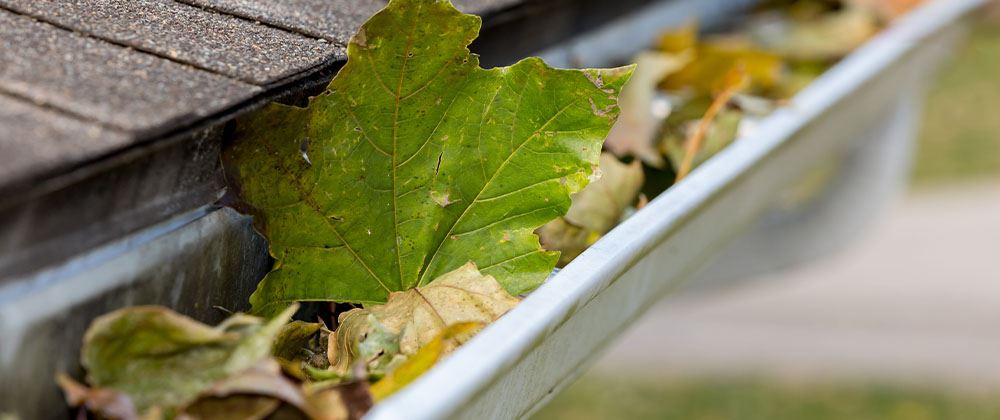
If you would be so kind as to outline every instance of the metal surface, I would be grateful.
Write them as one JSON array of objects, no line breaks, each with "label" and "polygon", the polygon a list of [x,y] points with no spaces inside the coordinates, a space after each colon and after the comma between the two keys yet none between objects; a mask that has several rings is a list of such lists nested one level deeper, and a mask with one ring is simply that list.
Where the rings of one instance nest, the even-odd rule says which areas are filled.
[{"label": "metal surface", "polygon": [[133,305],[156,304],[169,306],[184,314],[214,324],[226,317],[228,312],[249,310],[247,299],[259,279],[270,267],[266,257],[266,242],[250,228],[250,218],[229,210],[198,209],[76,257],[65,264],[33,275],[29,280],[0,284],[0,413],[16,413],[23,419],[67,418],[68,411],[53,379],[56,372],[64,372],[78,378],[84,377],[77,361],[84,331],[93,318],[116,309]]},{"label": "metal surface", "polygon": [[[10,193],[0,188],[0,267],[0,285],[23,281],[29,273],[51,267],[69,258],[175,216],[216,201],[225,185],[219,158],[223,129],[216,128],[196,131],[183,138],[160,142],[154,150],[143,150],[121,155],[100,165],[93,165],[64,177],[32,182],[33,189],[27,194]],[[59,150],[75,153],[84,153],[64,143]]]},{"label": "metal surface", "polygon": [[[922,111],[923,91],[901,92],[896,104],[883,112],[875,126],[867,130],[845,153],[828,156],[790,187],[778,193],[778,197],[747,232],[734,239],[707,267],[692,280],[685,291],[709,292],[718,287],[731,287],[734,282],[754,281],[758,275],[784,269],[828,255],[845,247],[868,228],[887,206],[898,198],[908,184],[915,137]],[[803,187],[810,189],[816,188],[816,176],[825,181],[816,191],[803,191]]]},{"label": "metal surface", "polygon": [[843,154],[886,127],[885,121],[905,108],[906,92],[918,91],[926,81],[927,74],[961,35],[959,19],[983,2],[978,0],[935,0],[903,18],[833,68],[794,98],[791,104],[764,120],[757,130],[730,146],[595,244],[515,308],[406,389],[375,407],[368,419],[515,418],[526,416],[569,382],[592,357],[660,296],[681,286],[734,237],[745,230],[771,206],[776,195],[815,164],[831,156]]}]

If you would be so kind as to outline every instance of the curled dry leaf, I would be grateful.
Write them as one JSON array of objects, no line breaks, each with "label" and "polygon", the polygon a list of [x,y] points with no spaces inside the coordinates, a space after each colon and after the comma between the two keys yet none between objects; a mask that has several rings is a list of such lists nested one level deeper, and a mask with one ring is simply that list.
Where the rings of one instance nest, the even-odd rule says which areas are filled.
[{"label": "curled dry leaf", "polygon": [[[704,135],[704,139],[701,146],[694,155],[691,164],[691,169],[696,168],[730,144],[736,139],[745,120],[743,111],[732,109],[724,109],[711,121]],[[680,168],[687,156],[687,143],[702,120],[687,122],[680,130],[672,131],[661,140],[661,148],[675,168]]]},{"label": "curled dry leaf", "polygon": [[461,13],[445,0],[396,0],[366,22],[348,44],[348,60],[324,93],[311,99],[307,109],[273,105],[237,124],[237,140],[225,155],[228,174],[253,213],[277,263],[250,299],[256,313],[271,314],[298,300],[323,300],[368,304],[385,302],[391,293],[429,285],[431,281],[473,260],[513,295],[534,289],[549,275],[559,256],[540,248],[534,230],[568,211],[571,195],[587,184],[605,138],[618,115],[617,97],[633,68],[565,70],[551,68],[535,57],[507,67],[483,69],[467,47],[478,35],[481,18]]},{"label": "curled dry leaf", "polygon": [[[308,383],[303,386],[306,397],[312,410],[311,415],[314,420],[325,420],[360,419],[368,412],[374,403],[367,378],[345,382],[332,381]],[[364,376],[363,367],[355,366],[352,376],[359,377]]]},{"label": "curled dry leaf", "polygon": [[755,44],[766,50],[794,60],[805,60],[828,61],[841,58],[860,46],[879,30],[878,20],[872,12],[858,7],[846,7],[840,11],[824,14],[817,18],[802,21],[793,19],[768,17],[752,22],[747,29]]},{"label": "curled dry leaf", "polygon": [[97,318],[88,329],[84,337],[81,362],[87,370],[88,383],[98,389],[109,389],[128,396],[140,413],[155,406],[170,411],[189,404],[221,381],[259,365],[269,358],[273,339],[295,310],[294,305],[274,319],[266,322],[259,318],[238,314],[231,317],[216,327],[211,327],[162,307],[152,306],[141,306],[119,310]]},{"label": "curled dry leaf", "polygon": [[181,410],[180,419],[261,419],[275,411],[281,403],[287,403],[306,413],[311,412],[299,386],[282,376],[280,366],[273,360],[266,360],[244,371],[219,381],[201,393],[196,401]]},{"label": "curled dry leaf", "polygon": [[651,166],[661,168],[666,164],[654,145],[655,136],[666,115],[656,115],[653,108],[654,97],[657,93],[656,86],[668,75],[681,69],[689,62],[692,51],[686,50],[678,53],[669,53],[649,51],[638,54],[635,58],[636,70],[629,82],[622,91],[619,101],[621,112],[619,119],[612,128],[604,144],[605,148],[620,157],[636,157]]},{"label": "curled dry leaf", "polygon": [[600,234],[570,223],[564,218],[559,218],[547,224],[541,228],[536,232],[539,236],[543,246],[547,249],[560,251],[560,258],[557,265],[563,267],[580,255],[588,248],[601,238]]},{"label": "curled dry leaf", "polygon": [[414,354],[410,356],[400,365],[383,378],[371,386],[371,394],[376,401],[381,400],[398,391],[416,379],[436,364],[438,360],[450,351],[466,341],[486,325],[478,322],[460,322],[448,326],[435,338],[423,346]]},{"label": "curled dry leaf", "polygon": [[690,21],[678,27],[671,30],[661,32],[657,40],[655,49],[662,52],[675,54],[684,53],[691,51],[698,45],[699,37],[699,25],[694,21]]},{"label": "curled dry leaf", "polygon": [[642,186],[644,178],[641,165],[637,160],[630,163],[623,163],[609,153],[601,153],[599,170],[601,174],[600,178],[573,196],[571,208],[564,218],[572,224],[580,226],[603,235],[609,231],[620,221],[623,211],[628,207],[634,204]]},{"label": "curled dry leaf", "polygon": [[785,65],[780,56],[735,39],[728,38],[709,41],[699,46],[694,57],[688,65],[665,78],[660,85],[661,88],[672,91],[692,90],[695,95],[713,95],[726,88],[730,70],[736,67],[741,67],[750,79],[750,84],[747,88],[754,91],[769,91],[778,86],[785,74]]},{"label": "curled dry leaf", "polygon": [[57,383],[64,393],[67,404],[72,407],[80,407],[103,418],[127,420],[138,419],[139,416],[135,406],[127,396],[115,390],[98,388],[91,388],[77,382],[64,374],[58,373],[56,379]]},{"label": "curled dry leaf", "polygon": [[559,265],[564,266],[620,222],[626,209],[635,204],[644,182],[644,173],[640,162],[623,163],[609,153],[602,153],[600,160],[601,177],[573,197],[573,203],[567,215],[548,224],[537,231],[545,248],[561,252]]},{"label": "curled dry leaf", "polygon": [[[346,376],[351,366],[359,361],[371,367],[373,364],[387,372],[399,365],[406,357],[416,354],[419,349],[434,340],[450,325],[469,322],[487,324],[495,320],[512,308],[519,300],[511,295],[491,276],[481,274],[473,263],[469,263],[438,278],[426,286],[392,294],[386,304],[352,310],[341,315],[339,328],[330,337],[330,353],[331,369]],[[443,353],[451,351],[449,346]]]},{"label": "curled dry leaf", "polygon": [[683,179],[694,167],[697,157],[705,152],[704,147],[705,139],[717,118],[737,92],[745,88],[749,83],[750,78],[743,67],[735,66],[730,69],[723,81],[723,87],[715,94],[712,102],[709,106],[704,115],[684,141],[683,157],[677,167],[677,181]]},{"label": "curled dry leaf", "polygon": [[274,341],[272,354],[287,374],[300,380],[309,379],[309,371],[316,369],[325,369],[329,367],[329,362],[326,355],[327,351],[328,337],[331,332],[321,323],[312,323],[300,321],[293,321],[281,328]]}]

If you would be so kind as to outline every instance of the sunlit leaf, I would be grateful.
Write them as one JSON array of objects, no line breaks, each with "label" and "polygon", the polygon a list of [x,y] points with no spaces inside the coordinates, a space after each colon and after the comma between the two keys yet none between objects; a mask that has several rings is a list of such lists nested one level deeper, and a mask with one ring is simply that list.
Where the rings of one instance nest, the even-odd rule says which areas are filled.
[{"label": "sunlit leaf", "polygon": [[541,249],[533,230],[567,211],[571,194],[585,186],[597,162],[601,144],[618,115],[617,97],[633,67],[604,70],[557,70],[532,57],[509,67],[482,69],[466,47],[479,34],[480,18],[459,13],[447,0],[395,0],[365,24],[348,45],[348,61],[324,93],[312,99],[307,109],[273,105],[238,124],[236,145],[227,153],[229,175],[254,214],[278,263],[251,298],[255,313],[270,314],[297,300],[325,300],[367,303],[385,302],[391,293],[428,285],[433,280],[472,261],[514,295],[533,289],[549,275],[559,256]]}]

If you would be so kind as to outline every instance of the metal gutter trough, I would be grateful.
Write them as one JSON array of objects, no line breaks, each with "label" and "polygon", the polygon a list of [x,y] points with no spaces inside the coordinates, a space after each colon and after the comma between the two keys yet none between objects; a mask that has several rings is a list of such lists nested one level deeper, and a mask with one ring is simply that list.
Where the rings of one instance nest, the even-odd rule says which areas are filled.
[{"label": "metal gutter trough", "polygon": [[[380,420],[401,419],[462,418],[474,419],[526,417],[565,386],[644,310],[662,296],[702,277],[696,274],[734,238],[743,232],[755,232],[754,223],[766,215],[783,188],[791,185],[819,163],[838,155],[849,159],[854,151],[870,152],[882,157],[905,153],[906,148],[892,145],[912,141],[919,114],[919,100],[932,69],[948,52],[962,33],[960,19],[982,3],[978,0],[939,0],[931,1],[900,20],[831,69],[793,99],[790,104],[768,117],[751,133],[737,141],[608,234],[508,313],[407,388],[376,406],[367,418]],[[556,58],[582,53],[585,65],[601,64],[602,54],[616,39],[641,40],[652,38],[652,31],[678,22],[677,10],[712,12],[713,2],[688,1],[652,5],[617,23],[546,54]],[[887,189],[863,186],[892,183],[893,171],[881,171],[858,160],[841,168],[868,169],[869,178],[851,177],[861,188],[840,188],[843,198],[875,198]],[[757,246],[768,247],[775,242],[765,237]],[[881,161],[893,167],[906,168],[888,159]],[[863,209],[871,208],[864,202],[853,203]],[[848,208],[843,214],[850,219],[854,213]]]},{"label": "metal gutter trough", "polygon": [[[137,1],[100,0],[85,15],[73,10],[80,2],[0,1],[0,46],[0,201],[0,359],[0,418],[10,413],[25,419],[58,418],[68,413],[52,380],[56,371],[82,377],[77,360],[83,330],[96,316],[128,305],[161,304],[205,322],[218,323],[230,311],[248,310],[247,298],[271,265],[265,241],[252,230],[250,218],[216,204],[225,188],[218,159],[232,119],[275,99],[292,103],[325,85],[343,62],[341,47],[349,34],[382,0],[296,0],[264,11],[249,1],[211,0]],[[818,255],[851,237],[901,183],[919,115],[921,93],[929,74],[962,34],[962,18],[986,0],[928,0],[926,5],[904,17],[834,67],[740,139],[612,231],[509,312],[414,383],[375,407],[368,419],[515,418],[528,416],[567,384],[647,307],[669,292],[723,283]],[[474,46],[488,64],[503,64],[534,51],[555,66],[604,66],[625,62],[659,31],[697,18],[706,28],[721,25],[756,2],[748,0],[622,0],[611,6],[595,0],[461,0],[459,6],[485,15],[483,38]],[[223,58],[245,60],[217,69],[201,53],[219,53],[211,48],[173,53],[175,49],[213,40],[188,26],[159,26],[189,15],[206,27],[250,32],[284,49],[297,45],[313,54],[277,68],[264,81],[255,67],[270,68],[271,62],[223,54]],[[840,171],[816,198],[792,208],[781,203],[782,193],[809,172],[832,161]],[[328,12],[331,19],[314,22],[294,13],[303,4]],[[121,19],[119,5],[142,9],[148,16],[134,24]],[[158,88],[159,96],[128,87],[139,82]],[[212,103],[197,100],[203,93],[216,99]],[[549,29],[544,37],[533,37],[543,26]]]}]

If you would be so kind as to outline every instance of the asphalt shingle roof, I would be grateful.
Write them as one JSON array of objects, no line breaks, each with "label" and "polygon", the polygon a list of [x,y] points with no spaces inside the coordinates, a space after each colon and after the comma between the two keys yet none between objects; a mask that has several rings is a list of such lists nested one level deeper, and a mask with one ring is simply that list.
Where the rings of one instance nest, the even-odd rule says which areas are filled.
[{"label": "asphalt shingle roof", "polygon": [[[385,0],[0,0],[0,116],[5,119],[0,134],[0,161],[0,192],[32,175],[40,175],[39,167],[55,175],[93,159],[257,103],[270,92],[288,89],[291,83],[325,69],[327,78],[345,58],[346,41],[367,18],[385,5]],[[458,0],[456,4],[466,12],[490,13],[523,0]],[[15,123],[10,121],[15,115],[26,116]],[[65,130],[71,120],[75,130]]]}]

